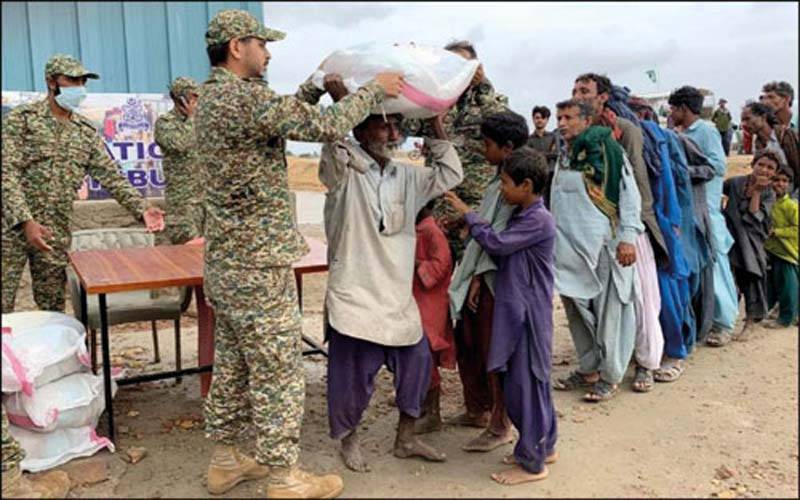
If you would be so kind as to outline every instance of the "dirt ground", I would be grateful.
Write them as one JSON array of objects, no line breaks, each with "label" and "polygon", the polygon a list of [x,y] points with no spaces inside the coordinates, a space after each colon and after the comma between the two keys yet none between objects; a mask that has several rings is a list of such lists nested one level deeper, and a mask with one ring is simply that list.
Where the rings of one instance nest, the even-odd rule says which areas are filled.
[{"label": "dirt ground", "polygon": [[[496,485],[488,475],[503,468],[499,460],[513,449],[510,444],[486,454],[467,453],[459,449],[477,430],[449,426],[424,438],[447,453],[448,461],[440,464],[395,459],[391,452],[397,417],[390,374],[384,370],[379,374],[374,397],[362,424],[365,449],[373,471],[363,475],[347,471],[338,459],[337,444],[327,436],[325,357],[305,357],[307,393],[302,439],[302,464],[315,472],[339,472],[345,481],[344,497],[709,497],[798,497],[798,331],[789,327],[784,330],[757,329],[748,342],[735,342],[721,349],[699,347],[688,361],[686,375],[674,384],[658,384],[649,395],[630,391],[630,371],[618,396],[607,404],[593,405],[581,402],[579,393],[554,392],[559,428],[559,461],[550,467],[550,477],[543,482],[511,487]],[[170,380],[119,389],[114,404],[119,434],[117,454],[99,453],[109,465],[110,478],[97,484],[73,488],[71,498],[172,497],[210,497],[205,488],[205,476],[212,445],[203,435],[199,376],[187,376],[179,386]],[[173,347],[171,323],[160,323],[161,364],[153,365],[149,323],[137,323],[112,328],[112,364],[127,366],[129,374],[173,368]],[[306,334],[321,338],[325,273],[305,276],[303,329]],[[576,361],[563,310],[556,300],[554,355],[554,374],[559,375],[575,368]],[[451,416],[462,410],[461,386],[456,372],[446,371],[443,378],[443,415]],[[191,312],[183,321],[183,366],[196,364],[196,321]],[[263,482],[243,483],[222,497],[263,497]],[[21,288],[17,310],[34,309],[27,277]],[[133,466],[121,458],[130,447],[144,447],[147,456]],[[300,226],[305,236],[325,237],[318,225]],[[253,441],[245,436],[241,445],[246,451]]]}]

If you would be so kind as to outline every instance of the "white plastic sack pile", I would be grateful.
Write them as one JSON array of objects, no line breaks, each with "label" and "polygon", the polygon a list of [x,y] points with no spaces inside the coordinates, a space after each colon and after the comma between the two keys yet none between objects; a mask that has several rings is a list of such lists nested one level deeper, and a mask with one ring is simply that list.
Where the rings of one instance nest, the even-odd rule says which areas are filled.
[{"label": "white plastic sack pile", "polygon": [[[32,397],[19,392],[4,396],[4,404],[10,423],[37,432],[49,432],[58,429],[90,426],[94,429],[105,406],[103,383],[102,377],[87,373],[76,373],[37,388]],[[112,380],[112,396],[116,391],[116,385]]]},{"label": "white plastic sack pile", "polygon": [[311,79],[319,89],[324,89],[323,81],[326,74],[340,74],[349,92],[354,92],[381,72],[394,71],[403,73],[406,84],[399,97],[387,99],[380,108],[374,109],[372,113],[400,113],[409,118],[430,118],[451,107],[468,86],[480,63],[476,60],[467,60],[442,48],[412,44],[393,44],[368,43],[335,52],[326,58]]},{"label": "white plastic sack pile", "polygon": [[9,432],[20,444],[26,455],[20,465],[22,469],[34,473],[50,469],[66,463],[75,458],[90,456],[104,448],[114,451],[113,443],[106,438],[97,436],[93,426],[58,429],[46,434],[36,433],[10,424]]},{"label": "white plastic sack pile", "polygon": [[61,313],[38,311],[2,314],[2,391],[7,393],[21,391],[28,396],[33,396],[34,389],[74,373],[88,371],[90,360],[85,344],[85,331],[82,324],[74,318]]}]

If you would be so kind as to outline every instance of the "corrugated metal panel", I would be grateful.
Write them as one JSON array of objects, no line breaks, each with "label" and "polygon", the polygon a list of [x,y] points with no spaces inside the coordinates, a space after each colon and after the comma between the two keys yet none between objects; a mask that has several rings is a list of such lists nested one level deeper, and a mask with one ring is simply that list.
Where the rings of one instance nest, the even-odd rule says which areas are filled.
[{"label": "corrugated metal panel", "polygon": [[205,49],[204,34],[209,20],[217,11],[228,8],[246,9],[263,20],[262,2],[233,1],[225,2],[2,2],[2,89],[19,91],[46,90],[43,75],[44,64],[52,54],[59,52],[78,56],[88,68],[99,73],[102,79],[89,84],[90,92],[164,92],[168,83],[177,76],[190,76],[201,82],[205,79],[209,69]]}]

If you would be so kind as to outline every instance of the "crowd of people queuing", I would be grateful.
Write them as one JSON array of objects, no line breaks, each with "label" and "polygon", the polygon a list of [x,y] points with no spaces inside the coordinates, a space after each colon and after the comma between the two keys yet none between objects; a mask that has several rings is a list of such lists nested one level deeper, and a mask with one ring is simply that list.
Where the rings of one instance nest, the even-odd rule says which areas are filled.
[{"label": "crowd of people queuing", "polygon": [[[157,120],[155,137],[164,154],[167,215],[141,198],[119,175],[90,122],[77,113],[87,78],[98,78],[70,56],[55,55],[44,69],[49,93],[44,100],[15,108],[3,122],[3,313],[11,312],[23,265],[30,261],[35,301],[41,309],[62,311],[73,192],[87,171],[154,232],[166,227],[172,243],[205,245],[205,291],[216,317],[214,379],[205,404],[206,436],[215,442],[205,482],[209,492],[220,495],[244,480],[265,478],[269,498],[330,498],[340,494],[344,486],[338,474],[315,475],[297,466],[305,389],[301,353],[301,322],[291,265],[309,250],[293,223],[285,151],[286,140],[323,142],[318,176],[327,189],[324,217],[330,261],[324,313],[329,352],[327,386],[330,436],[340,442],[344,465],[355,472],[371,470],[357,431],[382,365],[393,373],[399,419],[393,455],[444,462],[446,455],[419,436],[442,429],[440,368],[458,369],[464,396],[464,411],[445,422],[481,430],[462,449],[482,453],[517,440],[512,453],[502,460],[508,467],[490,477],[509,486],[547,478],[549,465],[557,462],[557,420],[551,390],[583,390],[583,400],[593,404],[614,398],[632,364],[632,391],[649,392],[657,382],[675,382],[686,372],[686,360],[701,343],[715,347],[747,338],[753,324],[772,317],[769,327],[798,325],[798,135],[789,125],[794,91],[787,82],[766,83],[762,101],[749,103],[742,111],[741,124],[755,139],[751,174],[725,179],[731,117],[723,106],[710,122],[700,117],[704,96],[694,86],[679,87],[669,97],[671,127],[662,127],[651,105],[600,73],[579,74],[555,110],[556,130],[546,130],[552,112],[545,105],[532,108],[533,133],[480,68],[456,105],[428,121],[369,114],[382,101],[402,93],[403,75],[383,72],[355,92],[348,92],[339,75],[326,75],[323,91],[307,79],[294,95],[277,95],[262,79],[270,57],[265,44],[285,37],[241,10],[222,10],[211,19],[205,38],[212,73],[202,85],[182,76],[169,86],[174,109]],[[3,410],[3,496],[54,495],[64,477],[50,475],[49,482],[20,476],[19,461],[24,453],[9,435]],[[579,366],[565,377],[551,377],[555,293],[560,294]],[[398,147],[410,135],[424,137],[425,168],[398,160]],[[478,59],[476,47],[464,40],[444,47],[463,58]],[[255,435],[253,457],[238,450],[237,443],[251,429]],[[735,331],[741,296],[745,305],[744,327]],[[323,109],[317,102],[327,92],[335,103]]]}]

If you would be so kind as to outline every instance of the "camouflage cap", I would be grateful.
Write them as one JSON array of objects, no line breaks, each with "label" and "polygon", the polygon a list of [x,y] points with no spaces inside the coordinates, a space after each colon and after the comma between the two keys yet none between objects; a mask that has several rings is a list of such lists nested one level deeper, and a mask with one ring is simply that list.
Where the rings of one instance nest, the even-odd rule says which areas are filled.
[{"label": "camouflage cap", "polygon": [[246,11],[233,9],[219,11],[209,22],[205,38],[208,46],[224,43],[235,38],[241,38],[250,36],[262,39],[268,41],[276,41],[284,39],[286,34],[280,31],[267,28],[256,19],[253,15]]},{"label": "camouflage cap", "polygon": [[55,75],[63,75],[73,77],[85,77],[95,79],[99,79],[99,75],[95,73],[90,72],[84,68],[81,62],[77,59],[69,55],[61,54],[54,54],[48,61],[45,66],[45,78]]},{"label": "camouflage cap", "polygon": [[183,96],[191,93],[198,94],[199,88],[198,84],[192,79],[188,77],[177,77],[168,87],[171,93],[177,96]]}]

